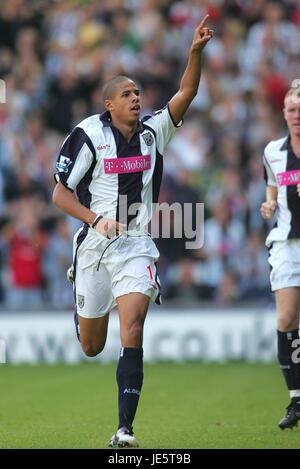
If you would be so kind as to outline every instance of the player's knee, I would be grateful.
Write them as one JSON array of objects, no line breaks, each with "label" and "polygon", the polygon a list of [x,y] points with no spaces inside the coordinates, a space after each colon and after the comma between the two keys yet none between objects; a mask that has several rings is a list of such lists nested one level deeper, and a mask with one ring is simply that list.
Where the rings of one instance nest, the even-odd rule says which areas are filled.
[{"label": "player's knee", "polygon": [[294,317],[294,315],[288,314],[283,314],[278,317],[278,322],[277,326],[279,331],[284,332],[286,332],[297,329],[298,327],[298,321],[297,317]]},{"label": "player's knee", "polygon": [[84,353],[89,357],[93,357],[97,355],[102,352],[103,349],[105,344],[94,344],[96,343],[85,341],[87,342],[81,342],[81,346]]}]

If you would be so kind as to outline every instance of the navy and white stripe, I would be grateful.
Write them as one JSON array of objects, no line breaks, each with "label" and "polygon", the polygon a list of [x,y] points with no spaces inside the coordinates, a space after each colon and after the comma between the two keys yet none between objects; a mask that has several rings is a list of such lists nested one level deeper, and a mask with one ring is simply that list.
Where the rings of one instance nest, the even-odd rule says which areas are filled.
[{"label": "navy and white stripe", "polygon": [[287,185],[280,185],[279,182],[281,173],[298,170],[300,171],[300,159],[294,153],[290,141],[290,136],[270,142],[265,149],[263,158],[266,184],[277,188],[278,195],[277,198],[278,207],[276,224],[269,234],[266,241],[266,246],[271,246],[274,241],[283,241],[289,239],[295,239],[300,238],[300,201],[296,188],[297,184]]},{"label": "navy and white stripe", "polygon": [[[61,181],[69,190],[76,191],[81,203],[95,212],[112,219],[123,221],[122,215],[127,213],[127,209],[132,204],[144,203],[146,210],[134,212],[127,220],[128,224],[134,218],[136,225],[142,228],[147,226],[153,215],[153,202],[157,202],[162,177],[164,149],[174,134],[176,129],[167,106],[153,115],[145,117],[140,121],[136,132],[128,142],[119,130],[112,126],[109,111],[99,115],[91,116],[79,123],[63,144],[57,163],[55,179]],[[142,157],[150,154],[151,167],[146,169],[128,173],[106,173],[104,166],[105,161],[120,158]],[[127,195],[127,208],[119,206],[119,195]]]}]

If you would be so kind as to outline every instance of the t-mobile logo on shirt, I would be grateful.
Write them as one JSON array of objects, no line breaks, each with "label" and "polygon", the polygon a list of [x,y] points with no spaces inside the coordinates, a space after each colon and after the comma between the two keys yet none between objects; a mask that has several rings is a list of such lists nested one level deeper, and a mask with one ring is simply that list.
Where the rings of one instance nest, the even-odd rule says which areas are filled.
[{"label": "t-mobile logo on shirt", "polygon": [[277,178],[279,186],[283,186],[296,185],[300,183],[300,169],[296,169],[298,170],[293,170],[279,173],[277,174]]},{"label": "t-mobile logo on shirt", "polygon": [[141,156],[136,156],[124,158],[116,158],[104,159],[104,174],[116,174],[141,172],[147,170],[151,168],[151,155],[139,155]]}]

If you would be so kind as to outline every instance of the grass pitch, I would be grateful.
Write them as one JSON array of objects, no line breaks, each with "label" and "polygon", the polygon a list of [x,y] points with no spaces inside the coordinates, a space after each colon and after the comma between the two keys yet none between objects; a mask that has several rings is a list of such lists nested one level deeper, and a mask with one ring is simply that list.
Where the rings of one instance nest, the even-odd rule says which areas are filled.
[{"label": "grass pitch", "polygon": [[[300,448],[300,429],[280,431],[277,426],[278,421],[283,415],[289,398],[277,364],[256,364],[234,363],[221,365],[196,363],[176,364],[145,364],[144,385],[134,427],[134,431],[143,448],[201,448]],[[0,366],[0,448],[106,448],[109,439],[117,426],[117,388],[115,380],[115,366],[96,363],[78,365]]]}]

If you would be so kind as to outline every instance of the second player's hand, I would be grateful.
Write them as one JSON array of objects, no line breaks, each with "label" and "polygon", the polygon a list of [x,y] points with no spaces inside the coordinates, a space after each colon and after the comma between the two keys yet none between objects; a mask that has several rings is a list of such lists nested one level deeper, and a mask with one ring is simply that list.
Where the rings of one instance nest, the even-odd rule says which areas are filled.
[{"label": "second player's hand", "polygon": [[108,238],[112,238],[117,235],[121,234],[126,232],[125,231],[126,225],[120,223],[112,219],[106,218],[101,218],[100,220],[94,228],[97,232]]},{"label": "second player's hand", "polygon": [[272,201],[267,201],[262,203],[260,210],[260,212],[263,218],[266,219],[271,219],[274,215],[275,212],[277,208],[277,204],[276,200],[270,200]]}]

